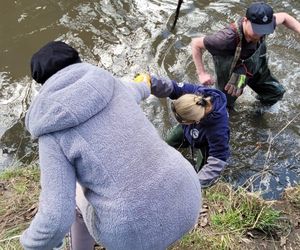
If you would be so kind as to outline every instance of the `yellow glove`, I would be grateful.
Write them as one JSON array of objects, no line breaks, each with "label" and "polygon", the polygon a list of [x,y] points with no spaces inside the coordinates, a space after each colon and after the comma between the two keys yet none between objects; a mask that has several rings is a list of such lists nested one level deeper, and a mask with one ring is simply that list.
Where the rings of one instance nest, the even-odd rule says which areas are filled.
[{"label": "yellow glove", "polygon": [[150,89],[151,87],[151,78],[149,74],[145,73],[137,73],[134,78],[133,81],[137,83],[146,82],[148,85]]}]

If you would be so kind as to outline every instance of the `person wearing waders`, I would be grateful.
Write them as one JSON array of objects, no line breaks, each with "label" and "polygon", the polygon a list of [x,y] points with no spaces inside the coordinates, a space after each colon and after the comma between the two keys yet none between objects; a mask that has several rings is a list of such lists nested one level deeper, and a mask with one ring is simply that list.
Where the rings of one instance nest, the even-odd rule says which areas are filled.
[{"label": "person wearing waders", "polygon": [[71,227],[71,250],[93,250],[96,242],[109,250],[164,250],[195,226],[201,207],[201,188],[199,179],[192,166],[180,153],[161,139],[159,133],[144,114],[138,103],[149,96],[151,84],[149,80],[130,82],[123,82],[102,68],[82,62],[76,50],[63,42],[55,41],[45,45],[31,57],[32,78],[43,85],[31,104],[25,118],[26,127],[33,137],[38,138],[39,148],[39,159],[41,175],[41,190],[38,211],[30,225],[23,233],[20,240],[24,250],[40,250],[63,249],[62,242]]},{"label": "person wearing waders", "polygon": [[221,174],[227,165],[227,161],[230,154],[229,145],[230,133],[228,117],[228,113],[226,107],[226,97],[221,91],[199,85],[187,83],[178,83],[167,78],[163,78],[151,75],[151,93],[157,97],[161,98],[168,97],[173,100],[171,103],[171,109],[175,117],[179,124],[175,126],[170,130],[165,139],[169,145],[177,149],[190,147],[192,156],[192,161],[199,178],[202,188],[206,188],[211,186],[219,180]]},{"label": "person wearing waders", "polygon": [[270,106],[282,99],[285,89],[278,81],[269,70],[267,58],[266,35],[273,33],[276,27],[281,24],[290,29],[300,34],[300,23],[294,18],[288,14],[283,12],[274,14],[271,6],[262,2],[254,2],[247,9],[244,17],[238,19],[227,27],[213,34],[202,37],[193,38],[191,43],[193,59],[195,64],[199,80],[202,84],[209,85],[215,84],[213,78],[205,69],[202,58],[203,53],[205,49],[212,55],[215,67],[216,78],[215,87],[226,94],[228,108],[233,110],[235,101],[243,92],[244,87],[247,85],[257,93],[256,97],[263,105]]}]

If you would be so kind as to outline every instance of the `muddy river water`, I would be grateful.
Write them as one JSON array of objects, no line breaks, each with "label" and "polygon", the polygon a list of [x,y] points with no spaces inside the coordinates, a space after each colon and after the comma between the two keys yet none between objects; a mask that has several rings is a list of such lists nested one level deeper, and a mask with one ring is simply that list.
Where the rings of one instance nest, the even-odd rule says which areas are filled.
[{"label": "muddy river water", "polygon": [[[85,61],[101,66],[124,80],[130,80],[136,72],[145,71],[148,67],[152,73],[168,77],[180,81],[197,82],[196,70],[192,60],[190,42],[192,37],[207,34],[218,30],[242,15],[251,1],[247,0],[222,0],[218,1],[200,0],[185,0],[181,8],[180,16],[174,31],[169,30],[173,23],[177,0],[136,0],[128,1],[112,0],[90,1],[66,0],[60,1],[46,0],[3,0],[0,4],[0,163],[0,170],[12,165],[26,164],[36,158],[37,142],[32,140],[24,128],[23,118],[33,96],[37,93],[39,86],[30,79],[29,64],[31,54],[50,40],[63,40],[76,48]],[[250,89],[246,89],[245,93],[237,102],[236,112],[230,114],[231,138],[231,155],[228,168],[224,174],[225,178],[235,186],[246,185],[250,190],[261,191],[266,199],[278,198],[285,187],[296,185],[300,180],[300,58],[300,35],[278,26],[275,33],[267,38],[270,68],[287,90],[282,101],[263,112]],[[167,101],[152,96],[141,105],[147,117],[151,120],[162,136],[175,124]],[[276,12],[286,11],[300,21],[300,0],[271,0],[270,3]],[[204,59],[206,65],[213,74],[212,58],[206,52]]]}]

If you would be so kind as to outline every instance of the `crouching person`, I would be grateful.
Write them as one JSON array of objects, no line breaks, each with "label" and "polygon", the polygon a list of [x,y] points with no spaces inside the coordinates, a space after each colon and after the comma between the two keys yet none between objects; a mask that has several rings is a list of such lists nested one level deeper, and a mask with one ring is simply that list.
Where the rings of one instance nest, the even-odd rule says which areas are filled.
[{"label": "crouching person", "polygon": [[219,178],[222,172],[227,165],[227,161],[229,156],[229,142],[230,134],[228,116],[226,105],[226,97],[221,91],[200,85],[185,83],[178,83],[172,80],[151,76],[151,93],[158,97],[168,97],[173,100],[171,103],[171,109],[175,117],[179,124],[172,129],[167,136],[166,140],[168,144],[176,148],[187,147],[191,147],[193,161],[195,157],[194,166],[201,184],[202,189],[208,187],[214,184]]},{"label": "crouching person", "polygon": [[[49,42],[33,55],[31,62],[32,76],[42,87],[30,106],[26,116],[26,126],[33,137],[38,138],[41,175],[41,191],[38,212],[28,228],[21,236],[21,245],[28,250],[44,250],[58,248],[74,222],[77,224],[72,232],[72,249],[93,249],[94,241],[111,250],[164,249],[180,238],[192,228],[197,220],[201,204],[201,189],[198,178],[191,164],[177,151],[162,140],[155,128],[144,114],[138,103],[150,95],[150,84],[146,82],[136,83],[124,83],[103,69],[81,61],[76,50],[64,42]],[[82,226],[87,228],[78,228],[80,216],[83,220]],[[80,245],[78,239],[84,239],[85,243]],[[78,183],[76,199],[76,183]]]}]

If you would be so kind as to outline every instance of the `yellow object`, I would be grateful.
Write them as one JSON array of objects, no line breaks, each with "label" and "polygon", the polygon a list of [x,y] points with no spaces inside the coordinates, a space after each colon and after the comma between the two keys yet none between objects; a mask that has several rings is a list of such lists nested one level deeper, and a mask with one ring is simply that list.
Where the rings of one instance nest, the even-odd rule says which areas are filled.
[{"label": "yellow object", "polygon": [[151,78],[149,74],[145,73],[139,73],[134,77],[133,81],[137,83],[146,82],[148,85],[150,89],[151,86]]},{"label": "yellow object", "polygon": [[240,74],[242,75],[239,75],[237,86],[239,88],[240,88],[244,87],[246,79],[246,75]]}]

